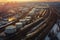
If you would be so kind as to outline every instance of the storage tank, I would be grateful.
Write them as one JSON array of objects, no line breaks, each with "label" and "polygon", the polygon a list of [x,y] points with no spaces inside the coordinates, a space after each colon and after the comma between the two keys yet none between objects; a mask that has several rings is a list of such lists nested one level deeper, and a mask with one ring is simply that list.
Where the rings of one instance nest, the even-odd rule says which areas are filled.
[{"label": "storage tank", "polygon": [[31,19],[26,19],[27,23],[27,24],[31,23]]},{"label": "storage tank", "polygon": [[5,31],[6,35],[9,35],[7,36],[14,34],[16,31],[16,27],[12,25],[11,25],[7,27],[6,26],[4,33]]},{"label": "storage tank", "polygon": [[26,23],[26,19],[21,19],[18,21],[23,23],[23,25],[26,25],[27,21]]},{"label": "storage tank", "polygon": [[28,16],[24,19],[31,19],[31,16]]},{"label": "storage tank", "polygon": [[28,16],[25,18],[28,24],[29,23],[31,22],[31,16]]},{"label": "storage tank", "polygon": [[23,23],[22,22],[18,22],[14,25],[16,25],[16,29],[19,29],[23,27]]}]

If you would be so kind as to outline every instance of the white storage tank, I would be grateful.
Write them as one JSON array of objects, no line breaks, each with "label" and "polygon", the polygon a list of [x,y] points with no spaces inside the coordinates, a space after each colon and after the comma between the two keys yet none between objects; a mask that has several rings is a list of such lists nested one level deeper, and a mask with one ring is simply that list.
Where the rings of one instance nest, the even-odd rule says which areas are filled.
[{"label": "white storage tank", "polygon": [[18,21],[23,23],[24,26],[27,22],[26,21],[26,19],[21,19]]},{"label": "white storage tank", "polygon": [[25,18],[28,24],[29,23],[31,22],[31,16],[29,16],[25,17]]},{"label": "white storage tank", "polygon": [[26,19],[27,22],[31,21],[31,19]]},{"label": "white storage tank", "polygon": [[16,32],[16,27],[12,25],[11,25],[7,27],[6,27],[4,32],[7,34],[12,34]]},{"label": "white storage tank", "polygon": [[31,22],[31,19],[26,19],[27,23],[27,24]]},{"label": "white storage tank", "polygon": [[31,16],[28,16],[24,19],[31,19]]},{"label": "white storage tank", "polygon": [[15,24],[17,29],[19,29],[23,27],[23,23],[22,22],[18,22]]}]

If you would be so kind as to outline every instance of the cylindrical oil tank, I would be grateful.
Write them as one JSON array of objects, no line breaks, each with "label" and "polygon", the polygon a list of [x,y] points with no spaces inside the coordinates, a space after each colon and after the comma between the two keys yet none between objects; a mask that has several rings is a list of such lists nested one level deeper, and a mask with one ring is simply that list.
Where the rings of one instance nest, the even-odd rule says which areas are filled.
[{"label": "cylindrical oil tank", "polygon": [[31,16],[29,16],[25,17],[25,18],[28,24],[29,23],[31,22]]},{"label": "cylindrical oil tank", "polygon": [[5,32],[7,36],[10,35],[14,34],[16,31],[16,27],[12,25],[11,25],[7,27],[6,27],[4,32]]},{"label": "cylindrical oil tank", "polygon": [[19,29],[23,27],[23,23],[22,22],[18,22],[15,24],[17,29]]},{"label": "cylindrical oil tank", "polygon": [[27,25],[25,24],[27,23],[25,19],[21,19],[18,21],[23,23],[23,25]]},{"label": "cylindrical oil tank", "polygon": [[31,19],[26,19],[27,23],[30,23],[31,21]]},{"label": "cylindrical oil tank", "polygon": [[24,17],[27,19],[31,19],[31,16],[26,16],[28,17]]}]

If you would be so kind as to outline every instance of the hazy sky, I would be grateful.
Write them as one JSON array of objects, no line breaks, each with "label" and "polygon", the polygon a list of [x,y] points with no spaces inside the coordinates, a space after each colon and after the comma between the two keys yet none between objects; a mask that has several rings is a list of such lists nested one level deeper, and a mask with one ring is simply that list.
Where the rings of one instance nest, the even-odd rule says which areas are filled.
[{"label": "hazy sky", "polygon": [[59,3],[60,0],[0,0],[0,2],[9,2],[13,1],[22,2],[28,2],[33,1],[44,2],[53,2],[58,1]]}]

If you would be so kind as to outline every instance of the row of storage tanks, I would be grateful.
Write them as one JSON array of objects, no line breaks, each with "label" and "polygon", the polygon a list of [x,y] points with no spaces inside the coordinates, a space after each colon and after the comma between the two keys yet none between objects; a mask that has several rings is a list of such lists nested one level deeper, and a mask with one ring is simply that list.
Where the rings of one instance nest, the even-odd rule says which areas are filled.
[{"label": "row of storage tanks", "polygon": [[6,37],[8,37],[14,34],[18,31],[23,27],[31,22],[31,16],[27,16],[23,19],[20,19],[19,22],[15,23],[15,25],[11,25],[7,27],[6,27],[4,32],[0,33],[0,40],[2,40]]},{"label": "row of storage tanks", "polygon": [[[20,28],[23,28],[24,26],[32,22],[32,16],[31,15],[29,16],[29,13],[28,16],[25,17],[24,19],[20,19],[19,22],[15,23],[15,26],[13,25],[7,27],[6,28],[4,32],[9,36],[10,34],[14,34],[16,31],[19,31]],[[33,14],[34,15],[34,14]],[[15,27],[16,26],[16,27]]]},{"label": "row of storage tanks", "polygon": [[32,17],[29,13],[24,19],[20,19],[19,22],[15,23],[15,25],[11,25],[7,27],[6,28],[4,32],[9,36],[11,34],[13,34],[17,31],[19,31],[19,29],[30,23],[31,23]]},{"label": "row of storage tanks", "polygon": [[[32,11],[36,9],[35,8],[31,9],[33,10],[28,14],[29,15],[24,18],[25,19],[20,19],[19,22],[15,23],[15,25],[11,25],[7,27],[6,27],[4,32],[0,33],[1,37],[0,35],[0,40],[7,36],[8,37],[14,34],[26,25],[32,22],[34,16],[36,16],[34,12]],[[2,35],[1,36],[1,34],[2,34]],[[3,37],[2,38],[2,36],[3,36]]]}]

